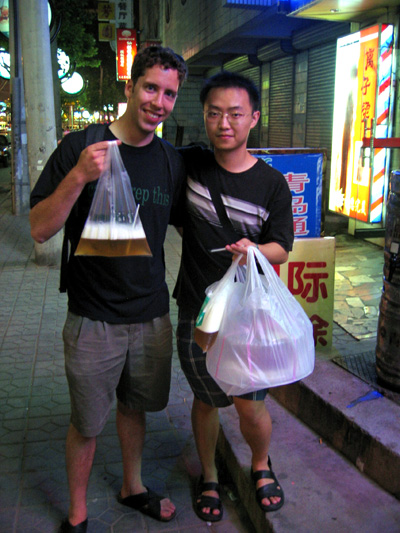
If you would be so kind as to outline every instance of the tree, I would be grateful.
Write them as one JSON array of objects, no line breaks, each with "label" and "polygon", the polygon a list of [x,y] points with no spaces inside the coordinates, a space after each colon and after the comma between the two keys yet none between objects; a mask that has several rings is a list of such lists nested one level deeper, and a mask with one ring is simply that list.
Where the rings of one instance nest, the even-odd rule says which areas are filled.
[{"label": "tree", "polygon": [[101,61],[98,55],[98,48],[93,28],[97,18],[97,14],[96,7],[97,3],[89,0],[61,0],[54,0],[54,12],[57,22],[60,26],[57,36],[57,44],[70,58],[72,62],[77,68],[87,66],[98,67]]},{"label": "tree", "polygon": [[97,42],[98,27],[97,18],[97,2],[92,0],[70,0],[66,2],[62,0],[55,0],[55,12],[61,21],[60,29],[57,37],[57,44],[69,57],[72,65],[71,74],[76,70],[81,74],[85,82],[85,88],[81,95],[73,96],[61,91],[61,105],[69,105],[73,100],[78,105],[87,109],[92,113],[96,111],[102,112],[105,105],[107,109],[111,106],[116,110],[118,103],[124,99],[123,88],[124,84],[116,81],[116,62],[115,55],[108,42]]}]

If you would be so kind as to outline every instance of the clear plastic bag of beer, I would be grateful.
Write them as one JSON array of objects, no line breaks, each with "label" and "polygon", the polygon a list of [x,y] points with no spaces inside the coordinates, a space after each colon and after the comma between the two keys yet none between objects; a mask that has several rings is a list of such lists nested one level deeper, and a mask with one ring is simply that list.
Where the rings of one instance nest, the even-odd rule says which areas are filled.
[{"label": "clear plastic bag of beer", "polygon": [[118,146],[117,141],[109,141],[106,156],[105,167],[99,178],[87,219],[74,255],[104,256],[109,257],[138,256],[152,256],[139,214],[139,208],[134,199],[130,179],[122,160]]},{"label": "clear plastic bag of beer", "polygon": [[252,392],[270,387],[280,386],[300,380],[311,374],[314,368],[315,352],[312,323],[303,309],[278,276],[266,258],[254,247],[250,247],[247,257],[246,282],[234,288],[227,301],[218,334],[206,357],[206,366],[210,374],[226,394],[235,396]]},{"label": "clear plastic bag of beer", "polygon": [[242,267],[238,266],[242,255],[238,255],[234,260],[223,277],[218,281],[209,286],[206,290],[206,297],[203,303],[198,316],[196,320],[194,336],[194,340],[201,348],[205,353],[209,350],[215,341],[225,309],[226,303],[228,299],[239,280]]}]

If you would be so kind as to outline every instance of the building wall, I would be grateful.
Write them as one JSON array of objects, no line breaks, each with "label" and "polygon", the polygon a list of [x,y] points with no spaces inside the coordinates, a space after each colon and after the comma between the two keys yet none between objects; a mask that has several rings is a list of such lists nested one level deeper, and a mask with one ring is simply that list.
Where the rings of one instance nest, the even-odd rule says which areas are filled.
[{"label": "building wall", "polygon": [[[292,116],[284,118],[291,123],[284,126],[291,129],[287,136],[287,147],[302,147],[307,146],[328,148],[327,170],[329,175],[330,135],[325,134],[332,118],[325,113],[311,112],[310,104],[319,102],[315,89],[315,83],[310,84],[310,67],[315,70],[315,60],[309,61],[321,49],[335,45],[337,38],[356,29],[352,26],[335,25],[325,22],[322,26],[296,32],[292,36],[293,49]],[[254,10],[232,9],[224,8],[225,0],[152,0],[150,4],[142,0],[145,9],[158,4],[160,12],[158,16],[160,27],[159,33],[164,45],[170,46],[187,60],[214,43],[223,40],[228,33],[233,32],[261,12]],[[191,76],[181,90],[173,115],[165,125],[165,135],[170,142],[175,142],[178,127],[184,128],[182,144],[188,144],[194,142],[208,142],[204,130],[202,112],[198,97],[203,79],[198,76]],[[277,127],[276,121],[279,114],[274,118],[271,106],[271,87],[273,87],[273,63],[286,56],[277,43],[271,43],[257,51],[257,58],[261,61],[260,72],[261,118],[259,140],[260,147],[275,147],[272,133]],[[208,70],[204,70],[204,77],[224,68],[231,68],[240,73],[249,67],[246,55],[224,64],[221,55],[221,64],[216,64]],[[329,91],[320,90],[322,103],[330,98]],[[147,20],[152,20],[151,9],[147,13]],[[313,84],[313,99],[309,98]],[[369,25],[376,22],[372,20],[364,23]],[[329,106],[325,106],[325,111],[329,108],[329,115],[332,114]],[[394,24],[398,19],[397,14],[393,19]],[[319,144],[318,130],[321,132]]]},{"label": "building wall", "polygon": [[185,61],[211,44],[221,39],[228,33],[233,31],[248,21],[256,17],[259,12],[258,10],[224,8],[225,0],[185,0],[164,0],[163,33],[164,42],[182,55]]},{"label": "building wall", "polygon": [[[259,15],[258,10],[224,8],[225,0],[158,0],[161,13],[157,14],[161,25],[160,32],[163,44],[171,47],[187,60],[231,32]],[[281,116],[284,111],[285,125],[285,133],[278,145],[305,147],[306,137],[308,55],[307,46],[312,46],[330,39],[326,32],[321,35],[314,31],[307,44],[308,36],[301,32],[297,37],[297,41],[301,46],[293,57],[294,65],[292,95],[282,103],[282,109],[276,112],[276,103],[271,109],[271,85],[276,86],[270,72],[274,62],[285,61],[285,54],[276,45],[267,45],[265,50],[260,50],[259,58],[266,58],[260,68],[261,121],[257,144],[262,147],[275,147],[274,141],[282,126],[271,115]],[[200,141],[207,142],[204,130],[201,109],[198,102],[198,95],[203,79],[198,77],[192,76],[181,89],[173,116],[165,126],[164,133],[170,141],[174,142],[178,126],[184,126],[183,144]],[[205,78],[223,68],[240,72],[243,63],[243,70],[249,66],[247,57],[243,56],[224,64],[221,57],[221,64],[204,71]],[[157,0],[152,0],[152,4],[147,4],[146,19],[152,19],[151,6],[157,4]],[[292,41],[296,43],[296,33]],[[337,39],[335,34],[332,39]]]},{"label": "building wall", "polygon": [[181,133],[180,128],[183,128],[183,136],[181,145],[187,145],[191,143],[203,142],[208,144],[208,140],[205,133],[203,119],[202,108],[199,99],[200,90],[203,82],[202,78],[194,77],[189,77],[180,90],[178,96],[173,113],[164,124],[163,137],[175,146],[177,137]]},{"label": "building wall", "polygon": [[300,53],[296,56],[295,63],[294,93],[293,114],[292,146],[305,147],[306,129],[307,92],[308,64],[308,51]]}]

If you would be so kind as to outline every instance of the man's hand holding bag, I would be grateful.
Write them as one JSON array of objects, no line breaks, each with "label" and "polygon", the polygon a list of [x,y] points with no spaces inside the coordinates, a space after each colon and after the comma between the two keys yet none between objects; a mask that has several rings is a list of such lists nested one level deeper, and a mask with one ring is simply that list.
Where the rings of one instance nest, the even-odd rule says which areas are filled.
[{"label": "man's hand holding bag", "polygon": [[104,169],[99,178],[89,212],[75,255],[113,257],[136,256],[152,256],[147,240],[139,214],[139,207],[134,200],[130,178],[124,166],[119,150],[117,141],[109,141],[107,150]]}]

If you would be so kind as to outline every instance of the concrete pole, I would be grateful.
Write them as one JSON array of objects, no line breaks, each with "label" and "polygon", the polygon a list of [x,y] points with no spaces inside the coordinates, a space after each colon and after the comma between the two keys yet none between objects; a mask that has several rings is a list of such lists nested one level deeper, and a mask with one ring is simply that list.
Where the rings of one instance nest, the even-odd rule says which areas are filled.
[{"label": "concrete pole", "polygon": [[[29,175],[31,188],[35,185],[45,164],[57,145],[53,90],[52,67],[48,18],[48,0],[18,0],[19,8],[19,21],[21,40],[27,131]],[[38,265],[56,265],[60,263],[62,240],[62,232],[60,232],[44,244],[35,244],[35,259]]]},{"label": "concrete pole", "polygon": [[28,169],[27,138],[26,131],[26,120],[23,85],[23,77],[21,59],[21,44],[18,21],[18,4],[17,0],[12,0],[9,4],[9,17],[10,27],[9,38],[11,62],[10,62],[12,106],[12,181],[11,185],[12,197],[12,213],[18,216],[29,213],[29,203],[30,187]]}]

